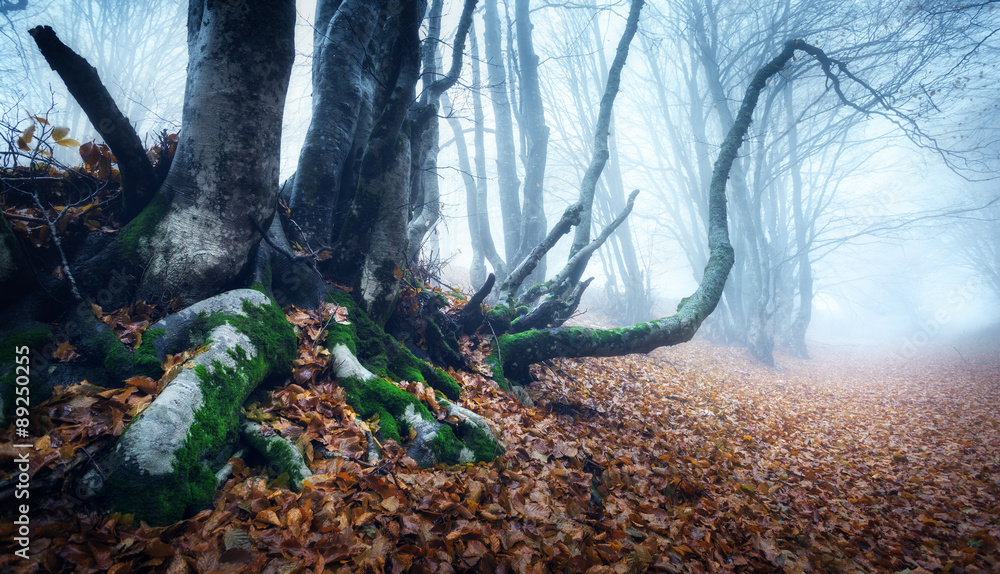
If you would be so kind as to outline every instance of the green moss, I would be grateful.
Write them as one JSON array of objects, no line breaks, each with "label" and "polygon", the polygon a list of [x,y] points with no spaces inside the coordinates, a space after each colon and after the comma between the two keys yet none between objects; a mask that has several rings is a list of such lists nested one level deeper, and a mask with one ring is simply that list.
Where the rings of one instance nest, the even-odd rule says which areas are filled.
[{"label": "green moss", "polygon": [[461,388],[455,380],[442,371],[415,357],[411,352],[371,321],[364,312],[359,309],[349,294],[338,291],[331,291],[329,298],[336,303],[347,308],[350,325],[332,325],[328,332],[327,345],[332,347],[339,343],[344,344],[355,354],[365,367],[375,373],[397,381],[414,381],[425,382],[449,398],[456,399],[460,396]]},{"label": "green moss", "polygon": [[157,193],[142,212],[119,232],[113,245],[116,255],[118,259],[135,263],[142,247],[142,242],[153,235],[156,228],[165,216],[169,201],[164,193]]},{"label": "green moss", "polygon": [[339,380],[340,386],[345,390],[348,402],[362,419],[368,420],[378,414],[380,430],[383,436],[400,442],[404,432],[408,432],[409,425],[403,416],[409,405],[413,405],[415,412],[422,417],[429,420],[434,419],[429,410],[413,395],[387,381],[378,378],[366,381],[353,378]]},{"label": "green moss", "polygon": [[676,308],[677,313],[678,311],[679,313],[686,304],[690,298],[691,297],[685,297],[681,299]]},{"label": "green moss", "polygon": [[52,333],[49,328],[41,326],[37,326],[18,331],[7,336],[0,340],[0,365],[5,366],[14,364],[16,347],[27,346],[34,350],[38,350],[52,340]]},{"label": "green moss", "polygon": [[486,312],[486,317],[487,321],[494,332],[498,335],[505,333],[510,330],[511,322],[513,318],[513,311],[505,305],[500,304]]},{"label": "green moss", "polygon": [[510,392],[510,387],[504,375],[502,360],[499,341],[494,341],[493,349],[486,359],[486,363],[491,367],[492,375],[493,380],[498,384],[503,391]]},{"label": "green moss", "polygon": [[117,473],[113,475],[106,490],[110,507],[133,514],[153,525],[171,524],[202,509],[210,503],[216,489],[216,478],[213,472],[221,463],[220,459],[237,440],[241,413],[240,407],[256,386],[265,376],[288,369],[296,352],[296,338],[293,330],[276,304],[255,306],[245,301],[243,306],[246,316],[233,316],[220,313],[200,318],[201,327],[228,323],[251,340],[256,352],[252,358],[241,347],[228,351],[237,366],[228,367],[218,362],[213,363],[211,371],[200,365],[195,367],[202,396],[202,405],[194,414],[194,420],[185,441],[175,454],[174,471],[151,485],[147,479],[132,481]]},{"label": "green moss", "polygon": [[499,455],[503,454],[504,449],[493,437],[477,427],[467,436],[463,437],[464,444],[473,451],[475,461],[480,462],[487,462],[491,461]]},{"label": "green moss", "polygon": [[254,424],[250,430],[244,427],[242,435],[256,450],[263,454],[267,461],[278,469],[279,474],[287,477],[289,483],[294,490],[299,490],[303,479],[309,476],[308,469],[303,467],[305,463],[302,454],[292,442],[287,439],[276,434],[267,437],[261,434],[259,425]]},{"label": "green moss", "polygon": [[155,342],[166,333],[161,328],[144,332],[140,347],[134,351],[121,343],[113,333],[109,331],[102,334],[99,340],[100,346],[104,353],[104,367],[112,377],[119,380],[138,375],[158,378],[163,373]]},{"label": "green moss", "polygon": [[273,367],[276,372],[288,369],[297,354],[297,340],[292,327],[276,304],[254,305],[248,301],[243,301],[244,316],[230,315],[223,313],[203,314],[193,321],[189,329],[193,345],[207,344],[209,333],[223,323],[227,323],[248,336],[259,355],[270,358],[267,364],[262,363],[258,366],[266,371],[268,367]]},{"label": "green moss", "polygon": [[460,454],[465,445],[455,436],[451,428],[447,426],[442,426],[438,431],[431,443],[431,448],[435,455],[435,460],[447,464],[456,464],[460,462]]}]

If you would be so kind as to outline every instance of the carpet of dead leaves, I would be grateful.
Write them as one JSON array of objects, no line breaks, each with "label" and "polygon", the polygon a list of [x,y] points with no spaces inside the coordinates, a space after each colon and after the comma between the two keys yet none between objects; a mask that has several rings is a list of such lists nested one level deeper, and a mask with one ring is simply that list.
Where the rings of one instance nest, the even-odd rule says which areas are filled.
[{"label": "carpet of dead leaves", "polygon": [[[123,389],[104,390],[84,383],[64,390],[34,411],[38,437],[32,461],[33,480],[56,491],[32,494],[31,561],[14,558],[11,517],[0,523],[0,570],[39,572],[454,572],[1000,572],[1000,353],[997,348],[929,350],[911,359],[848,348],[816,347],[809,362],[778,353],[779,368],[760,367],[742,350],[698,341],[646,355],[609,359],[557,360],[537,368],[538,382],[529,387],[536,406],[524,408],[482,374],[485,347],[468,344],[466,350],[481,371],[452,373],[465,387],[464,405],[487,417],[508,450],[490,464],[420,469],[391,441],[381,463],[368,464],[363,429],[377,422],[358,420],[324,366],[323,315],[294,309],[289,315],[303,339],[295,376],[247,412],[301,446],[315,474],[298,494],[287,489],[287,480],[248,460],[233,459],[233,473],[216,496],[213,507],[170,527],[153,529],[126,516],[88,513],[73,498],[69,467],[89,464],[87,454],[110,442],[162,387],[162,382],[135,379]],[[2,433],[2,480],[11,476],[11,430]]]}]

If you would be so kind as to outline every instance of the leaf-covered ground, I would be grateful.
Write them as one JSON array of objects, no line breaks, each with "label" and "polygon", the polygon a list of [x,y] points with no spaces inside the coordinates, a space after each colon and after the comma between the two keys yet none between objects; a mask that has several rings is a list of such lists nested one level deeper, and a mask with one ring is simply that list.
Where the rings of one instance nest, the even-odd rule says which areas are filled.
[{"label": "leaf-covered ground", "polygon": [[[169,528],[149,528],[122,516],[81,512],[69,492],[32,499],[32,560],[25,564],[13,555],[11,518],[0,525],[0,570],[149,572],[645,572],[1000,572],[1000,351],[996,348],[930,350],[911,360],[844,348],[818,347],[811,362],[778,354],[779,370],[758,366],[741,350],[696,342],[655,352],[652,356],[556,361],[537,370],[540,380],[529,389],[537,406],[524,408],[481,374],[453,373],[467,389],[463,404],[488,417],[508,451],[490,464],[421,470],[392,442],[378,466],[366,463],[363,427],[324,368],[322,317],[291,313],[304,339],[295,377],[247,413],[300,444],[316,473],[299,494],[288,491],[284,480],[248,459],[234,459],[233,474],[208,510]],[[67,464],[88,464],[79,451],[109,440],[163,385],[136,379],[124,390],[107,391],[85,385],[73,386],[35,412],[46,435],[36,441],[33,481],[58,481]],[[466,350],[481,360],[483,347]],[[5,461],[1,480],[13,471]],[[0,445],[10,445],[9,430]]]}]

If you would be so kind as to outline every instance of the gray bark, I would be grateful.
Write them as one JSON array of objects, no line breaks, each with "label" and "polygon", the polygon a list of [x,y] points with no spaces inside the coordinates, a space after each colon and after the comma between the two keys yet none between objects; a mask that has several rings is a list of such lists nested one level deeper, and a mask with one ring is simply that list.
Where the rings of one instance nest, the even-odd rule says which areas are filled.
[{"label": "gray bark", "polygon": [[517,176],[516,163],[516,150],[514,142],[512,115],[510,101],[506,89],[507,85],[501,47],[501,26],[497,6],[497,0],[486,0],[484,9],[485,37],[484,51],[486,58],[489,84],[494,116],[499,192],[504,241],[504,257],[510,266],[517,260],[518,249],[521,243],[521,210],[519,202],[519,194],[520,182]]},{"label": "gray bark", "polygon": [[334,214],[338,201],[343,168],[350,155],[366,90],[367,74],[365,63],[369,55],[367,50],[373,34],[382,2],[362,0],[347,0],[335,10],[332,5],[341,3],[333,0],[323,0],[318,4],[314,51],[312,117],[299,158],[289,202],[293,217],[307,240],[316,248],[329,245],[332,239]]},{"label": "gray bark", "polygon": [[411,163],[410,134],[413,124],[429,120],[426,116],[408,120],[407,111],[415,96],[415,87],[419,72],[419,26],[426,8],[426,2],[406,2],[396,2],[388,8],[389,17],[386,22],[379,76],[383,90],[375,99],[375,108],[380,110],[360,162],[358,187],[339,235],[338,277],[357,289],[359,303],[376,324],[383,325],[391,313],[398,291],[398,276],[405,264],[406,227]]},{"label": "gray bark", "polygon": [[120,233],[117,243],[124,255],[145,268],[138,295],[148,301],[177,295],[188,304],[224,290],[243,272],[260,237],[249,220],[266,223],[272,218],[277,193],[282,113],[293,57],[294,3],[289,0],[266,2],[258,0],[245,5],[191,1],[189,12],[189,68],[181,133],[176,155],[159,195],[136,220]]},{"label": "gray bark", "polygon": [[[518,55],[520,75],[521,132],[525,140],[526,157],[524,162],[525,176],[524,184],[520,240],[515,261],[528,255],[546,235],[546,223],[543,188],[548,146],[549,130],[545,122],[544,109],[538,75],[539,59],[534,50],[532,36],[533,27],[530,21],[529,0],[515,0]],[[545,276],[545,261],[544,256],[538,262],[528,282],[541,282]]]}]

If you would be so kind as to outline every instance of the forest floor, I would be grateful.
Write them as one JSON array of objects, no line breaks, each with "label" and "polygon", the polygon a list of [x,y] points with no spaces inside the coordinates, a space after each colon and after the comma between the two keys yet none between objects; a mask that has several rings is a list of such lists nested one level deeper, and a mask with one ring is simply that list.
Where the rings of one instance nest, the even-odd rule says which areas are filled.
[{"label": "forest floor", "polygon": [[[89,514],[73,504],[72,493],[31,495],[31,560],[15,558],[11,519],[0,524],[0,570],[111,572],[453,572],[1000,572],[1000,349],[985,343],[976,349],[928,348],[911,359],[848,347],[816,346],[808,362],[778,353],[779,368],[760,367],[743,350],[697,341],[645,355],[608,359],[556,360],[537,369],[539,381],[528,388],[536,406],[522,407],[481,373],[452,373],[465,387],[464,404],[489,419],[508,450],[492,463],[419,470],[394,442],[386,445],[387,456],[377,466],[364,462],[365,439],[342,391],[319,370],[277,389],[256,414],[303,447],[315,475],[298,494],[286,489],[287,480],[236,459],[233,475],[216,495],[214,507],[168,528],[146,527],[126,516]],[[79,458],[79,448],[116,434],[157,388],[137,381],[122,391],[75,385],[35,411],[51,421],[48,433],[36,441],[32,464],[36,480]],[[484,348],[468,348],[481,369]],[[12,474],[12,465],[3,461],[0,481]],[[322,449],[341,452],[346,458],[321,456]]]}]

